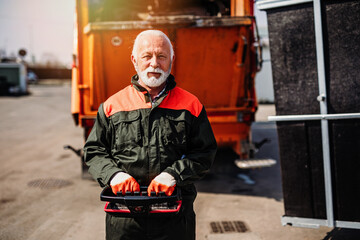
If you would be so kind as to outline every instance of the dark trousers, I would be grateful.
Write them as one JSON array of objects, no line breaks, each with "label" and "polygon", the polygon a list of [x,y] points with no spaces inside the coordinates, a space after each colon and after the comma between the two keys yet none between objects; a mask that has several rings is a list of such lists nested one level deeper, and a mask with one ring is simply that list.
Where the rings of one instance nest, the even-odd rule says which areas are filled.
[{"label": "dark trousers", "polygon": [[145,217],[127,218],[119,217],[106,213],[106,240],[195,240],[195,215],[192,202],[187,204],[183,202],[182,210],[177,214],[173,216],[161,217],[162,216],[152,217]]}]

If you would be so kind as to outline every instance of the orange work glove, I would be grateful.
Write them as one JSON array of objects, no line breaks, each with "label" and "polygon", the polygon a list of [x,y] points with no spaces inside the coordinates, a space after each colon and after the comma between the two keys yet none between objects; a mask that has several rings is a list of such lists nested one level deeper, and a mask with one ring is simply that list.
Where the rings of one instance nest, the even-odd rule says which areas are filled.
[{"label": "orange work glove", "polygon": [[134,178],[128,174],[123,172],[119,172],[111,179],[110,184],[111,187],[114,194],[117,195],[117,194],[120,190],[124,196],[127,191],[133,192],[138,191],[140,191],[140,186]]},{"label": "orange work glove", "polygon": [[164,172],[162,172],[162,173],[155,177],[150,184],[147,191],[149,196],[151,195],[151,192],[156,192],[157,195],[160,192],[165,192],[166,195],[169,196],[172,194],[175,189],[176,183],[176,182],[173,176],[168,173]]}]

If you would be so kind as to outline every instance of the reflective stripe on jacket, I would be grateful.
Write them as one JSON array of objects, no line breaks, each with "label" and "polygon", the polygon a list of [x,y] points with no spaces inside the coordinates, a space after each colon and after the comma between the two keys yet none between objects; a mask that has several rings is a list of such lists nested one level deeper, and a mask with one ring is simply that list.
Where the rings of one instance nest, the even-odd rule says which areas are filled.
[{"label": "reflective stripe on jacket", "polygon": [[216,153],[216,142],[209,122],[204,107],[196,97],[188,92],[176,86],[173,75],[169,75],[165,93],[152,105],[148,92],[139,85],[137,74],[132,79],[132,84],[107,99],[99,108],[96,121],[84,147],[85,161],[92,176],[103,186],[108,185],[112,176],[119,171],[123,171],[134,177],[141,186],[147,186],[155,176],[164,171],[175,177],[178,186],[183,187],[202,177],[209,171]]}]

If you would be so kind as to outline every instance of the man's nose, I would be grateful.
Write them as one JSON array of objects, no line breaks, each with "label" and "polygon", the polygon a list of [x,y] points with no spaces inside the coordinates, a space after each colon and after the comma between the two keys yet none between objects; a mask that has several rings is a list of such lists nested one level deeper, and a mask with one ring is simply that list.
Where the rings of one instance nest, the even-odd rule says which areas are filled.
[{"label": "man's nose", "polygon": [[151,67],[155,68],[159,67],[159,65],[158,60],[156,56],[153,56],[151,60],[150,65]]}]

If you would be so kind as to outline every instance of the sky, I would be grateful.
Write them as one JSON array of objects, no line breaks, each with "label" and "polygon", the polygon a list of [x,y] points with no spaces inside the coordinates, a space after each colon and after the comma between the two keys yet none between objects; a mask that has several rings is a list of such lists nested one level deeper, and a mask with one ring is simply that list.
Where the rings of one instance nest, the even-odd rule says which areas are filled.
[{"label": "sky", "polygon": [[[23,48],[27,50],[28,54],[25,58],[26,61],[31,62],[43,63],[57,61],[63,65],[69,67],[71,67],[73,47],[73,28],[74,20],[75,0],[0,0],[0,52],[5,50],[7,56],[13,55],[17,56],[19,49]],[[266,16],[265,12],[256,11],[258,25],[266,25]]]},{"label": "sky", "polygon": [[72,61],[74,12],[75,8],[75,0],[0,0],[0,50],[5,50],[7,55],[17,55],[19,48],[25,48],[28,53],[25,58],[28,62],[32,62],[32,56],[34,56],[36,62],[54,61],[58,61],[66,66],[70,66]]}]

